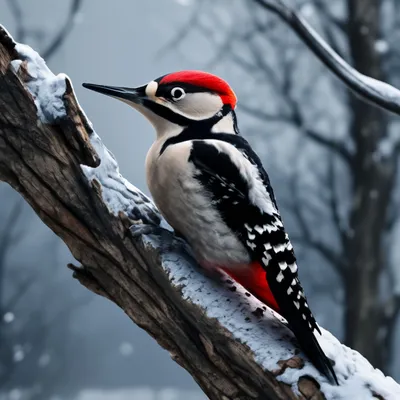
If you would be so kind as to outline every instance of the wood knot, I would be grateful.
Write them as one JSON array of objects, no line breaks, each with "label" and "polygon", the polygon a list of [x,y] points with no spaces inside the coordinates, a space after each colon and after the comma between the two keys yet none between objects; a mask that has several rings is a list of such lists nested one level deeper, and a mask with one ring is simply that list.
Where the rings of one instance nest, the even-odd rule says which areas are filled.
[{"label": "wood knot", "polygon": [[322,392],[320,390],[320,385],[315,379],[310,376],[304,376],[299,379],[298,384],[298,388],[300,392],[304,397],[305,400],[326,400],[326,398]]}]

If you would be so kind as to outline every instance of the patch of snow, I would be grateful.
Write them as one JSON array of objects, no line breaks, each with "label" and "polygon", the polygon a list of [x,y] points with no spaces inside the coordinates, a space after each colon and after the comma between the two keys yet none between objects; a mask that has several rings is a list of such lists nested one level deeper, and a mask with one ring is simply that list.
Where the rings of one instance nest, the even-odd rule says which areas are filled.
[{"label": "patch of snow", "polygon": [[18,73],[20,67],[22,63],[22,60],[16,59],[17,60],[12,60],[11,62],[11,66],[16,74],[17,73]]},{"label": "patch of snow", "polygon": [[[28,73],[32,78],[26,83],[29,90],[34,99],[38,114],[39,119],[44,123],[53,123],[65,116],[66,112],[63,100],[63,96],[66,90],[66,81],[67,76],[64,74],[54,75],[47,66],[44,60],[40,57],[38,53],[28,46],[23,44],[17,44],[15,49],[18,53],[21,60],[27,62]],[[18,66],[18,62],[14,62],[13,66],[14,70]]]},{"label": "patch of snow", "polygon": [[112,213],[116,215],[121,211],[127,214],[132,218],[136,220],[141,220],[145,223],[149,223],[159,225],[161,220],[161,216],[158,210],[147,196],[137,188],[120,175],[118,164],[113,154],[106,148],[94,130],[90,135],[90,140],[101,161],[100,165],[96,168],[92,168],[84,165],[80,166],[89,182],[95,179],[101,184],[103,199]]},{"label": "patch of snow", "polygon": [[[236,339],[248,345],[253,352],[256,361],[266,369],[271,371],[279,368],[277,363],[281,360],[287,359],[295,355],[298,349],[295,345],[293,334],[283,323],[281,318],[271,310],[267,308],[261,318],[256,317],[252,314],[257,308],[261,308],[265,305],[252,296],[246,296],[246,290],[238,284],[233,284],[236,290],[232,291],[232,282],[230,278],[223,279],[225,287],[218,285],[196,269],[190,259],[184,256],[182,251],[171,246],[170,252],[162,254],[162,265],[174,285],[180,289],[184,298],[201,307],[209,317],[217,319],[221,325],[231,332]],[[365,358],[355,351],[341,344],[332,334],[322,328],[322,336],[316,335],[318,340],[326,355],[335,362],[334,368],[341,386],[332,386],[325,377],[320,374],[311,363],[306,361],[305,366],[301,369],[288,369],[276,379],[292,386],[293,390],[298,393],[297,382],[300,377],[306,375],[315,377],[321,385],[322,390],[328,400],[347,398],[355,400],[361,400],[372,399],[371,391],[381,394],[385,400],[394,400],[400,398],[400,387],[391,377],[385,377],[381,371],[373,368]],[[155,236],[145,236],[144,241],[145,245],[160,249],[162,243]]]}]

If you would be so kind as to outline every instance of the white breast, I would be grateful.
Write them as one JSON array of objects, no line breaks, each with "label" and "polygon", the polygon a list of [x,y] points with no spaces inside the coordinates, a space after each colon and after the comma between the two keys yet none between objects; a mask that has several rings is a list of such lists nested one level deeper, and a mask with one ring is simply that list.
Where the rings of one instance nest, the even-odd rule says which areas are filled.
[{"label": "white breast", "polygon": [[159,156],[162,145],[161,140],[155,142],[149,151],[146,161],[147,182],[151,193],[158,208],[170,225],[176,230],[184,235],[194,251],[200,263],[210,263],[214,265],[227,266],[248,263],[249,259],[248,252],[212,206],[210,197],[199,182],[194,176],[195,169],[192,163],[188,162],[192,145],[191,141],[171,145]]}]

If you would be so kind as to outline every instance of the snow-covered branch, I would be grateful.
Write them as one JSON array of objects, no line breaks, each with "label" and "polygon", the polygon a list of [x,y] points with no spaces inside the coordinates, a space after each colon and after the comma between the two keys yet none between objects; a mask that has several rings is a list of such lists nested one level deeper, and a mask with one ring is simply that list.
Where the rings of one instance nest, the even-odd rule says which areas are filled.
[{"label": "snow-covered branch", "polygon": [[376,105],[394,113],[400,115],[400,90],[386,83],[362,74],[352,67],[333,50],[311,26],[297,13],[285,4],[284,0],[252,0],[263,8],[276,14],[285,21],[324,64],[341,80],[352,90],[362,98],[371,102]]},{"label": "snow-covered branch", "polygon": [[70,80],[64,75],[54,76],[41,58],[27,46],[16,44],[5,30],[0,30],[0,179],[12,185],[33,208],[40,217],[68,246],[74,256],[83,266],[70,266],[78,280],[92,291],[106,297],[121,307],[132,320],[156,339],[158,343],[170,352],[173,359],[191,374],[210,399],[371,399],[375,398],[396,399],[400,398],[400,387],[395,381],[376,370],[358,353],[340,344],[338,340],[325,330],[319,340],[325,352],[334,362],[340,386],[332,386],[315,369],[298,348],[292,334],[280,318],[224,275],[219,280],[204,275],[197,267],[185,245],[167,230],[135,240],[129,233],[130,224],[161,224],[162,219],[151,200],[121,176],[115,159],[103,144],[77,102]]}]

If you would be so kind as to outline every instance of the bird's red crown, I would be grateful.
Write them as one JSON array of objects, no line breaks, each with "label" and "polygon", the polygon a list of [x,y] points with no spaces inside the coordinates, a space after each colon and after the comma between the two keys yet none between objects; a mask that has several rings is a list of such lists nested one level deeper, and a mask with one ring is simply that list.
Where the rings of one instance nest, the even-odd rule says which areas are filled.
[{"label": "bird's red crown", "polygon": [[175,83],[186,83],[207,89],[218,94],[224,104],[229,104],[233,109],[236,105],[237,99],[235,94],[226,81],[215,75],[201,71],[191,70],[184,71],[181,71],[169,74],[165,76],[161,79],[160,84]]}]

